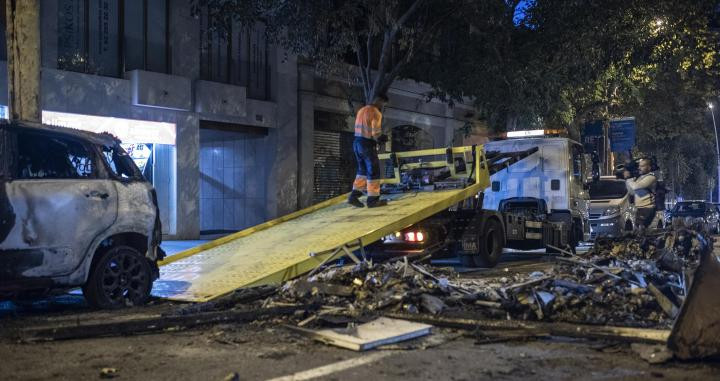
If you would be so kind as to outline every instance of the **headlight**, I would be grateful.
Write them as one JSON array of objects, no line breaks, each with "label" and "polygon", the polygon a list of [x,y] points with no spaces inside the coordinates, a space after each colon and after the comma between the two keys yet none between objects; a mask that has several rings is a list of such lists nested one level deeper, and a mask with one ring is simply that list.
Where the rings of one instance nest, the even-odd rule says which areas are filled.
[{"label": "headlight", "polygon": [[604,211],[602,215],[605,216],[610,216],[621,213],[620,212],[620,208],[618,207],[609,207]]}]

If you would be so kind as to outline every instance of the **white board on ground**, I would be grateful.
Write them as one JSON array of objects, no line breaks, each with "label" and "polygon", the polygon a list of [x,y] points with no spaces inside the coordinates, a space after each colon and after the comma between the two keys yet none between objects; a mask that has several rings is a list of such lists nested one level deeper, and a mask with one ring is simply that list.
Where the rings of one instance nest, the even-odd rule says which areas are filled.
[{"label": "white board on ground", "polygon": [[333,345],[357,351],[365,351],[383,345],[395,343],[412,339],[430,334],[432,326],[403,320],[381,317],[377,319],[357,326],[349,329],[332,329],[312,330],[295,327],[293,328],[310,336],[317,340]]}]

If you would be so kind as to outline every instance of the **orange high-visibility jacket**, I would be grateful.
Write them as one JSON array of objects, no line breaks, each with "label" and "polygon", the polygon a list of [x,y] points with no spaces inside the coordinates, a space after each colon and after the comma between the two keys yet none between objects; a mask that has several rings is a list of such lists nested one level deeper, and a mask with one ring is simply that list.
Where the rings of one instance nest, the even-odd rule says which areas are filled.
[{"label": "orange high-visibility jacket", "polygon": [[381,127],[382,115],[379,109],[373,105],[367,105],[360,109],[357,114],[355,124],[355,137],[363,137],[369,139],[375,139],[380,136],[382,132]]}]

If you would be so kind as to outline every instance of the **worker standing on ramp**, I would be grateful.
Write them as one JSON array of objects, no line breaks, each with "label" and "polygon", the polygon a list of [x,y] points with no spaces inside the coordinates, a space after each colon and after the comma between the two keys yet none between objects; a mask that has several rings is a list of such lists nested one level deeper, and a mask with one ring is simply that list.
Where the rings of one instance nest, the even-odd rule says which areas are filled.
[{"label": "worker standing on ramp", "polygon": [[353,143],[354,154],[358,164],[357,174],[353,184],[353,189],[349,196],[348,203],[356,207],[364,207],[363,203],[358,198],[367,190],[367,204],[369,208],[387,205],[387,200],[380,200],[380,183],[381,175],[377,149],[377,144],[387,141],[387,136],[383,135],[381,127],[382,117],[382,110],[388,99],[384,93],[375,98],[372,104],[362,107],[357,114],[355,124],[355,139]]}]

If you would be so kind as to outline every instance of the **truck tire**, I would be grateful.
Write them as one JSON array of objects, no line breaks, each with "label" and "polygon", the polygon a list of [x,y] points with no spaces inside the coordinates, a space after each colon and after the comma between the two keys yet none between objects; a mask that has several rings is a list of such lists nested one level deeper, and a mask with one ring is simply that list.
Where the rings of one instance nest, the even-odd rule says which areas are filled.
[{"label": "truck tire", "polygon": [[83,294],[90,305],[97,308],[114,309],[128,306],[145,304],[149,300],[152,283],[153,270],[148,260],[137,250],[129,246],[119,245],[101,253],[93,262],[87,282],[83,287]]},{"label": "truck tire", "polygon": [[569,241],[571,252],[576,255],[576,249],[582,241],[584,237],[583,230],[581,223],[575,223],[572,228],[573,235],[572,233],[573,238]]},{"label": "truck tire", "polygon": [[504,231],[501,223],[493,218],[486,221],[483,227],[482,233],[479,237],[478,248],[478,252],[474,255],[460,255],[461,264],[465,267],[492,267],[496,266],[503,252],[504,242]]}]

